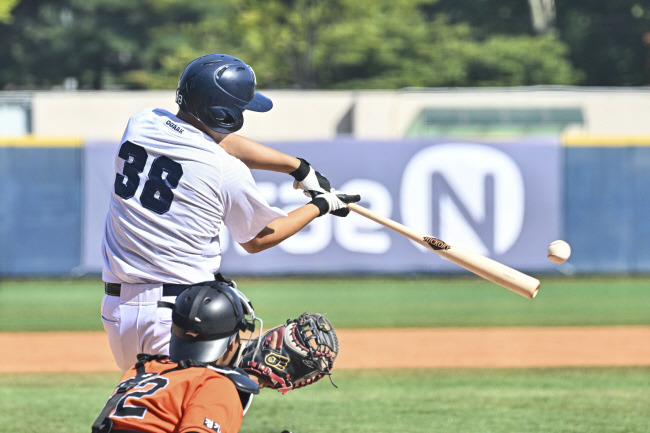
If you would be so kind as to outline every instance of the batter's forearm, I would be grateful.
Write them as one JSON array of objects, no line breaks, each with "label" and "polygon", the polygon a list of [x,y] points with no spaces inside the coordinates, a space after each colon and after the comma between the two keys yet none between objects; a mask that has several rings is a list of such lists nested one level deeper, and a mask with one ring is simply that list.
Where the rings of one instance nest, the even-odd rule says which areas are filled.
[{"label": "batter's forearm", "polygon": [[299,167],[300,162],[297,158],[284,153],[237,134],[229,134],[218,143],[231,155],[241,160],[251,169],[258,169],[283,173],[291,173]]},{"label": "batter's forearm", "polygon": [[315,205],[310,203],[299,208],[289,213],[287,217],[278,218],[272,222],[266,227],[254,238],[250,241],[240,245],[249,253],[255,253],[263,251],[280,243],[298,232],[317,217],[320,213],[319,208]]}]

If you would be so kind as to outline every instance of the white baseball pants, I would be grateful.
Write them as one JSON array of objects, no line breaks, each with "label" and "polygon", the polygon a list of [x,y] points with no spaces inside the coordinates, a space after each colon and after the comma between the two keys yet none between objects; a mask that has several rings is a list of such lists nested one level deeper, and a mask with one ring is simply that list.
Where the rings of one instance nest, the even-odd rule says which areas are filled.
[{"label": "white baseball pants", "polygon": [[157,303],[160,300],[175,302],[175,296],[162,297],[162,284],[131,284],[121,283],[120,297],[104,294],[101,306],[101,317],[104,328],[107,334],[111,350],[117,366],[124,372],[135,364],[139,353],[158,354],[168,355],[168,350],[171,328],[171,308],[158,308]]}]

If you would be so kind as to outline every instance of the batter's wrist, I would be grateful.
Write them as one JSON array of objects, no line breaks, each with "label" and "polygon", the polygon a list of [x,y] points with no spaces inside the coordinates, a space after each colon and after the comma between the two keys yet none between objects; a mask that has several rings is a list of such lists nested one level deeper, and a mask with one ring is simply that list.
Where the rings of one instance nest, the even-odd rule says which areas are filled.
[{"label": "batter's wrist", "polygon": [[289,174],[293,177],[298,181],[302,181],[306,178],[309,173],[310,169],[310,164],[305,160],[301,158],[297,158],[300,162],[300,164],[298,168]]},{"label": "batter's wrist", "polygon": [[316,197],[316,198],[309,202],[308,204],[312,204],[316,206],[319,210],[319,216],[322,216],[326,214],[330,211],[330,207],[328,201],[323,198]]}]

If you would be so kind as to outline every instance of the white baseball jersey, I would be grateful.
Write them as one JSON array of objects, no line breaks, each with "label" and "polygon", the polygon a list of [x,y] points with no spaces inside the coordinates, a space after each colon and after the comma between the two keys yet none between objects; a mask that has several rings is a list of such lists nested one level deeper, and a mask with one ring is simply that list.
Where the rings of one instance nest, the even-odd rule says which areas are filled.
[{"label": "white baseball jersey", "polygon": [[137,113],[129,120],[115,159],[115,176],[110,205],[106,221],[103,245],[103,280],[107,282],[144,283],[158,282],[190,284],[214,279],[213,274],[220,267],[221,255],[219,235],[223,223],[235,242],[244,243],[251,240],[270,222],[287,214],[283,211],[269,205],[256,185],[250,171],[243,162],[230,155],[207,135],[165,110],[148,108]]}]

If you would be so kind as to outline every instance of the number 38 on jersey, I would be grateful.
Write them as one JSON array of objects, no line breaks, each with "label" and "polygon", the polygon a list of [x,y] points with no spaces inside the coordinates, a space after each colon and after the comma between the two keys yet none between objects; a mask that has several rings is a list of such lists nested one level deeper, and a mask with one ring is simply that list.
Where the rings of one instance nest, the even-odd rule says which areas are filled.
[{"label": "number 38 on jersey", "polygon": [[[173,191],[177,186],[183,174],[182,165],[165,156],[158,156],[153,162],[149,171],[148,176],[139,198],[143,207],[159,214],[164,214],[170,209],[174,196]],[[143,171],[149,156],[144,148],[126,140],[121,146],[118,155],[125,161],[122,173],[117,173],[114,185],[114,190],[117,195],[125,199],[130,199],[135,195],[140,183],[140,175]]]}]

